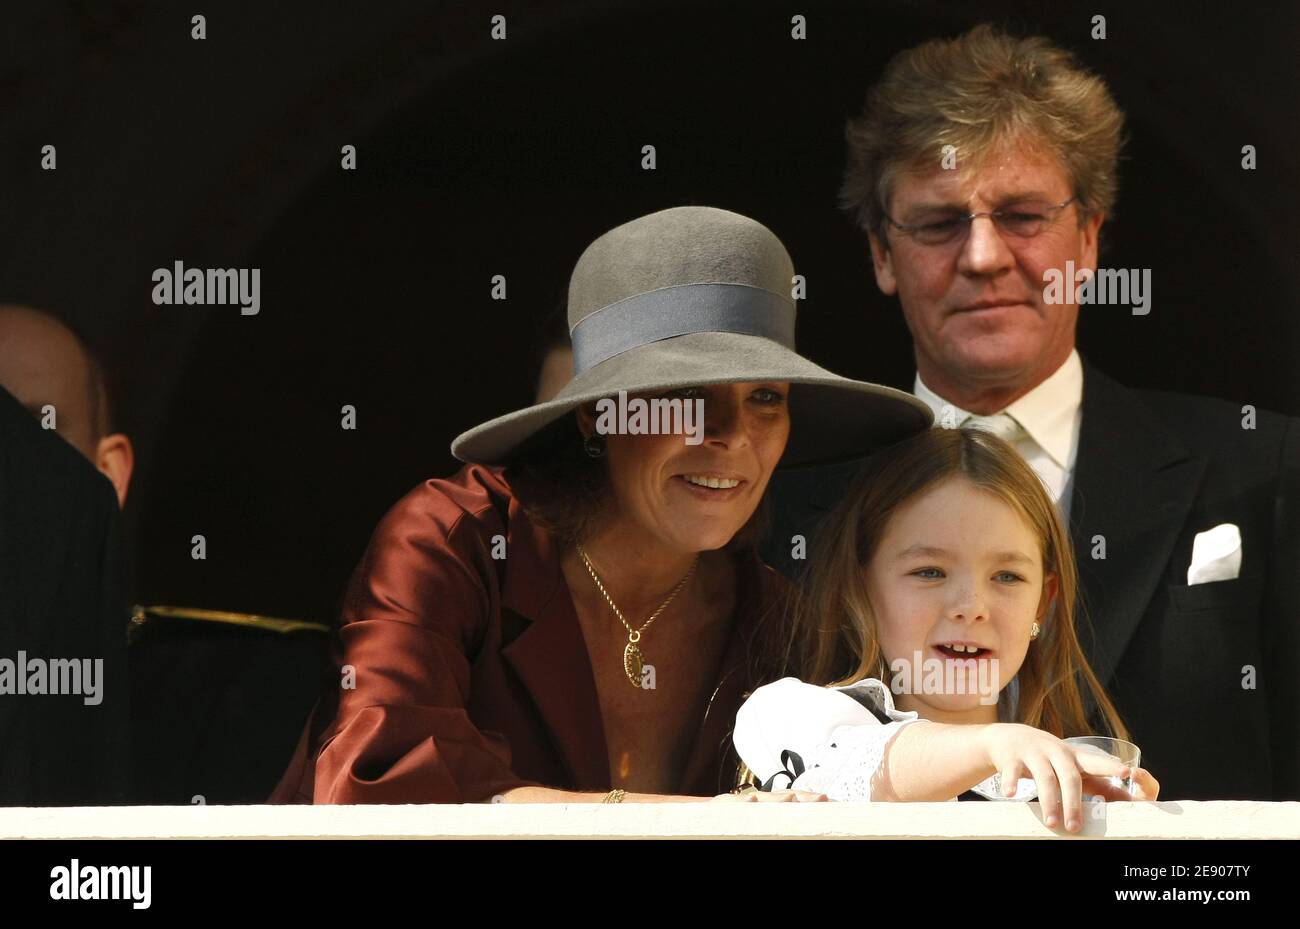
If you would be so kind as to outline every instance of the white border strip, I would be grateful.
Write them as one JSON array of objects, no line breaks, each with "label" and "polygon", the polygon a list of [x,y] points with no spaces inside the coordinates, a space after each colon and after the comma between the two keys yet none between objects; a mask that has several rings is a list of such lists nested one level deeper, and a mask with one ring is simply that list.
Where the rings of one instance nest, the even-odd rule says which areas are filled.
[{"label": "white border strip", "polygon": [[1300,838],[1300,802],[1274,803],[1243,801],[1174,801],[1154,803],[1111,803],[1100,808],[1105,815],[1095,818],[1085,809],[1085,830],[1072,836],[1043,826],[1038,802],[844,804],[840,803],[502,804],[367,806],[197,806],[0,809],[0,838],[67,839],[118,838],[560,838],[603,837],[643,838],[792,837],[964,838]]}]

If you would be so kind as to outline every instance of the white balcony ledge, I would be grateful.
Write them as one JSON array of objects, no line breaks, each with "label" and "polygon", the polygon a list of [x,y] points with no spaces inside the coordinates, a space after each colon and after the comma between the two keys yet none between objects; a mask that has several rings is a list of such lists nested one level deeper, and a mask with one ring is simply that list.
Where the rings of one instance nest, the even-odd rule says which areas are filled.
[{"label": "white balcony ledge", "polygon": [[1300,802],[1275,803],[1246,801],[1164,801],[1156,803],[1115,803],[1099,806],[1099,817],[1086,808],[1084,831],[1071,835],[1042,825],[1039,803],[1006,802],[837,804],[833,803],[506,804],[367,806],[198,806],[194,807],[0,808],[0,838],[80,839],[101,838],[500,838],[523,837],[562,838],[605,837],[628,838],[804,837],[851,838],[1026,838],[1075,840],[1097,838],[1300,838]]}]

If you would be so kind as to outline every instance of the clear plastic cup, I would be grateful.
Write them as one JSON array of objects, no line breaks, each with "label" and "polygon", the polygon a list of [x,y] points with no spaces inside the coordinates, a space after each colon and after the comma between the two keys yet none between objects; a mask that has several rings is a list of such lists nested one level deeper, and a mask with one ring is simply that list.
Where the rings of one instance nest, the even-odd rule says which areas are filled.
[{"label": "clear plastic cup", "polygon": [[[1140,767],[1141,755],[1139,747],[1133,743],[1115,738],[1100,736],[1082,736],[1063,739],[1064,743],[1089,751],[1111,756],[1125,765],[1135,769]],[[1131,796],[1133,792],[1133,778],[1110,777],[1110,783]]]}]

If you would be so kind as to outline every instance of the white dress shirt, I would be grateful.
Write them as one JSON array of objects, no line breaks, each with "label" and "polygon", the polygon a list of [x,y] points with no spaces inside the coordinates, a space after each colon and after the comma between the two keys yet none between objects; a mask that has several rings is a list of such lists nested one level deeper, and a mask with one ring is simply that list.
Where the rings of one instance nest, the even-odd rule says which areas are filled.
[{"label": "white dress shirt", "polygon": [[[1009,431],[1012,444],[1042,480],[1063,516],[1068,517],[1070,499],[1082,417],[1083,368],[1077,350],[1072,350],[1065,362],[1044,381],[993,417],[977,417],[942,398],[925,385],[918,374],[915,381],[914,394],[933,409],[937,425],[952,427],[967,425],[983,426],[1006,436]],[[1001,414],[1009,416],[1021,428],[1010,431],[1000,422]]]}]

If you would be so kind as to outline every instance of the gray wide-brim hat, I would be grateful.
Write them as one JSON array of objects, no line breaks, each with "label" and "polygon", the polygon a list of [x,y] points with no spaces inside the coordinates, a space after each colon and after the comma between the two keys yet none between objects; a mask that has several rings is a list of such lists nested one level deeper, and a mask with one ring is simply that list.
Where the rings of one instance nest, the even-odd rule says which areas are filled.
[{"label": "gray wide-brim hat", "polygon": [[931,426],[931,408],[910,394],[880,385],[839,377],[802,357],[794,351],[795,310],[792,261],[780,240],[762,224],[728,210],[691,206],[662,210],[616,227],[593,242],[577,261],[569,286],[568,320],[573,349],[574,377],[553,399],[500,416],[464,432],[452,442],[451,453],[461,461],[504,465],[523,444],[548,431],[570,429],[575,444],[583,439],[572,413],[582,405],[619,394],[752,381],[789,381],[790,437],[779,468],[836,462],[858,457]]}]

